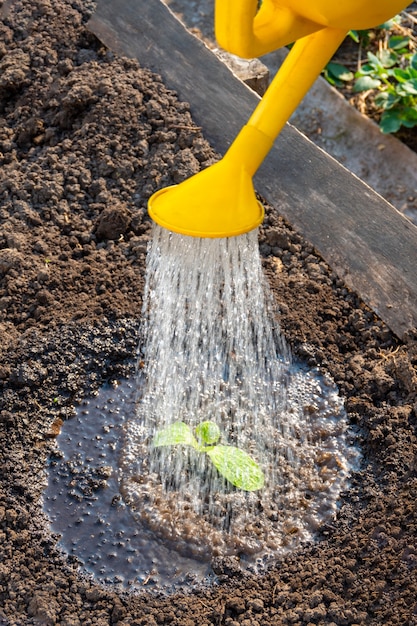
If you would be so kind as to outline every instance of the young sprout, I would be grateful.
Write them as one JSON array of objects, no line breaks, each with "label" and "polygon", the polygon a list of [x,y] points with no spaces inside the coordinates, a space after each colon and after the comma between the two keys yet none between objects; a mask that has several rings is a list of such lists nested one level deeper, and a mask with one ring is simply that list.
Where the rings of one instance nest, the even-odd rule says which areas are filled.
[{"label": "young sprout", "polygon": [[196,433],[198,438],[206,445],[213,445],[217,443],[220,438],[221,434],[220,430],[217,424],[213,422],[209,421],[205,421],[196,426]]},{"label": "young sprout", "polygon": [[197,452],[207,454],[219,473],[228,481],[236,487],[245,491],[253,491],[261,489],[264,484],[264,473],[258,464],[244,451],[234,446],[218,444],[221,434],[218,424],[210,421],[204,421],[197,426],[195,430],[197,438],[193,435],[192,428],[183,422],[176,422],[156,433],[152,443],[154,447],[185,445],[193,447]]}]

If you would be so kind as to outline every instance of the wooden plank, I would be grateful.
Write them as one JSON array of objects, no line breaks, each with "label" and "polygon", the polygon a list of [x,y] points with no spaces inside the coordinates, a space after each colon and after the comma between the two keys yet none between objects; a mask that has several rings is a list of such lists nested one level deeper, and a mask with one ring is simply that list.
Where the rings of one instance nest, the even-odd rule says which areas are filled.
[{"label": "wooden plank", "polygon": [[[417,327],[417,228],[382,198],[288,124],[255,177],[256,188],[317,250],[336,272],[387,324],[401,338],[407,330]],[[225,65],[196,38],[187,31],[167,7],[158,0],[101,0],[97,12],[87,25],[105,45],[117,53],[137,58],[142,65],[160,74],[168,87],[176,90],[180,98],[189,102],[194,121],[202,127],[206,137],[217,151],[224,153],[241,127],[246,122],[257,103],[258,97],[231,73]]]}]

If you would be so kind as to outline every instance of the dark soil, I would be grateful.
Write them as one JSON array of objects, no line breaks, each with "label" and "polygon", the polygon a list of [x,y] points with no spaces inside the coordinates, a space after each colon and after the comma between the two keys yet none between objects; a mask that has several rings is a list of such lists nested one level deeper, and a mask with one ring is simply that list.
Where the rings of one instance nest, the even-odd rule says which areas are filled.
[{"label": "dark soil", "polygon": [[417,624],[417,437],[417,331],[401,344],[375,315],[332,272],[308,244],[272,209],[268,210],[260,241],[266,271],[281,310],[281,326],[296,355],[330,373],[346,398],[350,422],[358,432],[364,457],[361,471],[356,474],[333,523],[321,528],[317,541],[277,560],[276,566],[264,576],[240,575],[226,567],[217,586],[167,598],[148,595],[130,596],[81,577],[76,560],[61,553],[41,511],[47,461],[53,451],[61,420],[70,419],[78,402],[97,391],[103,383],[133,372],[149,224],[145,201],[156,188],[178,182],[209,163],[214,154],[190,118],[187,105],[179,102],[157,77],[133,61],[114,57],[85,29],[89,4],[80,0],[17,0],[0,24],[0,304],[1,315],[0,510],[0,623],[15,625],[34,624],[148,626],[167,623],[174,626],[312,624]]}]

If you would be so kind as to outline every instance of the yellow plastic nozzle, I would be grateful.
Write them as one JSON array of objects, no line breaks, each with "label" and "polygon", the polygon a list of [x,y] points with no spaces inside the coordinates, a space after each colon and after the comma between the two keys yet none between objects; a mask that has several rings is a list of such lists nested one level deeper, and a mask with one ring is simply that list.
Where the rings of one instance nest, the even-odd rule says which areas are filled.
[{"label": "yellow plastic nozzle", "polygon": [[297,39],[288,56],[246,125],[240,132],[224,157],[217,163],[180,184],[159,191],[150,198],[148,205],[149,214],[155,222],[171,231],[191,236],[219,238],[240,235],[257,227],[263,219],[263,209],[255,196],[252,177],[271,148],[275,139],[304,96],[351,28],[366,28],[379,24],[406,6],[404,0],[277,0],[264,0],[258,12],[258,0],[216,0],[216,33],[229,51],[245,56],[249,51],[255,56]]},{"label": "yellow plastic nozzle", "polygon": [[[221,238],[237,236],[252,230],[262,223],[264,215],[263,207],[256,199],[251,178],[247,176],[244,170],[231,172],[228,167],[229,163],[223,160],[177,186],[167,187],[155,193],[149,200],[148,209],[149,215],[156,223],[170,231],[194,237],[215,238]],[[237,181],[236,188],[232,185],[225,181]]]},{"label": "yellow plastic nozzle", "polygon": [[[255,228],[262,222],[264,214],[263,205],[256,199],[252,178],[259,164],[272,146],[272,140],[256,128],[245,125],[224,157],[218,162],[176,186],[169,187],[156,192],[149,200],[148,211],[152,219],[161,226],[171,231],[196,237],[220,238],[240,235]],[[249,146],[254,146],[249,155],[245,152]]]},{"label": "yellow plastic nozzle", "polygon": [[[344,36],[344,32],[335,31],[324,37],[321,31],[313,36],[298,41],[285,62],[247,124],[242,129],[223,158],[217,163],[176,186],[169,187],[157,192],[149,199],[148,210],[150,217],[159,225],[171,231],[190,236],[216,238],[236,236],[254,229],[262,222],[264,212],[255,195],[252,178],[272,146],[277,135],[311,84],[331,53]],[[298,76],[293,73],[297,66],[309,69]],[[279,96],[282,105],[275,106]]]}]

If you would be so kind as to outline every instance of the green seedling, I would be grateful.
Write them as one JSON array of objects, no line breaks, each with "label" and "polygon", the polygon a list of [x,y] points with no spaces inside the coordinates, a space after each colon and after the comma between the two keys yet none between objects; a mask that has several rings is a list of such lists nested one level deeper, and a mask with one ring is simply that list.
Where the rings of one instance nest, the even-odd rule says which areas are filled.
[{"label": "green seedling", "polygon": [[255,491],[261,489],[264,484],[264,475],[259,465],[244,451],[234,446],[219,444],[221,433],[217,424],[210,421],[204,421],[195,428],[195,437],[191,427],[183,422],[176,422],[156,433],[152,443],[154,447],[182,445],[190,446],[198,452],[207,454],[219,473],[228,481],[236,487],[245,491]]}]

